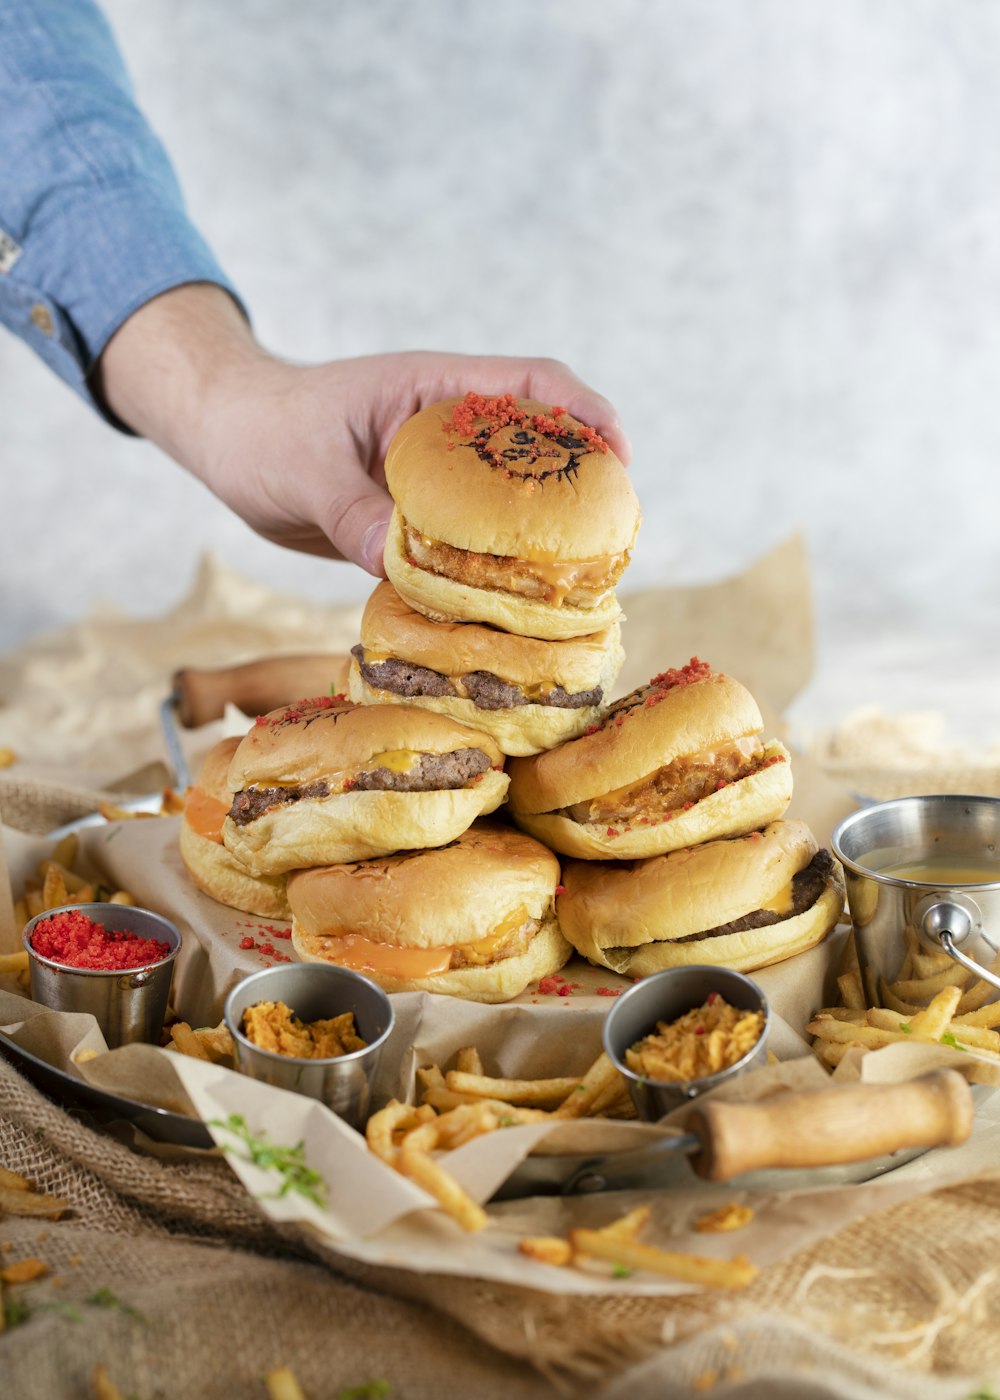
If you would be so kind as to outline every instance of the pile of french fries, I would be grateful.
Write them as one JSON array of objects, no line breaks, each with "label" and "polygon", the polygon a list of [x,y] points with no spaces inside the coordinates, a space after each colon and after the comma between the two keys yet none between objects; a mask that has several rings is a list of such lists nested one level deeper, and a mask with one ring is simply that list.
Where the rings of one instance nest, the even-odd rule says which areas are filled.
[{"label": "pile of french fries", "polygon": [[468,1046],[458,1052],[455,1068],[446,1072],[435,1064],[416,1071],[422,1086],[422,1103],[413,1106],[393,1100],[368,1120],[366,1136],[370,1149],[382,1160],[423,1187],[461,1227],[471,1232],[481,1229],[489,1222],[485,1212],[431,1155],[435,1150],[451,1150],[476,1137],[513,1124],[562,1121],[587,1117],[635,1117],[624,1081],[606,1054],[599,1055],[584,1075],[533,1080],[487,1077],[477,1048]]},{"label": "pile of french fries", "polygon": [[[890,983],[881,978],[878,989],[879,1007],[868,1009],[855,956],[837,981],[843,1005],[821,1009],[806,1028],[815,1038],[813,1050],[828,1067],[836,1067],[851,1048],[878,1049],[895,1042],[935,1042],[1000,1061],[1000,1001],[991,1001],[997,990],[941,951],[924,949],[911,928],[906,930],[906,953],[897,978]],[[988,969],[1000,972],[1000,957]]]},{"label": "pile of french fries", "polygon": [[610,1224],[598,1229],[572,1229],[566,1239],[558,1236],[532,1236],[521,1238],[518,1247],[521,1253],[540,1262],[560,1267],[585,1264],[589,1260],[601,1260],[612,1265],[614,1276],[625,1277],[638,1270],[657,1273],[680,1281],[706,1286],[736,1289],[747,1286],[757,1275],[758,1269],[746,1255],[737,1255],[729,1259],[714,1258],[667,1250],[641,1242],[637,1237],[650,1218],[650,1206],[641,1204]]},{"label": "pile of french fries", "polygon": [[[80,852],[79,836],[75,832],[66,835],[57,842],[50,854],[39,862],[34,873],[26,881],[22,895],[14,903],[15,920],[20,929],[32,918],[63,906],[96,902],[135,905],[135,899],[129,891],[110,887],[79,873],[76,868]],[[0,954],[0,975],[16,976],[26,990],[28,983],[28,953],[22,950],[14,953]]]}]

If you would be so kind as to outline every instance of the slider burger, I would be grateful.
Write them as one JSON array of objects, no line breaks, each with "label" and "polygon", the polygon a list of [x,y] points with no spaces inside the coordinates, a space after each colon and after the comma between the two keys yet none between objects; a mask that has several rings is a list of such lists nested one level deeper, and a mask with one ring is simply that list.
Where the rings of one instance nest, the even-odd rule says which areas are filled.
[{"label": "slider burger", "polygon": [[600,708],[624,661],[618,623],[585,637],[552,642],[515,636],[476,623],[436,623],[411,608],[388,582],[381,582],[370,597],[361,620],[361,643],[353,648],[349,685],[350,698],[365,704],[413,704],[435,710],[490,734],[506,755],[531,755],[577,736],[600,716]]},{"label": "slider burger", "polygon": [[286,920],[290,917],[285,891],[285,875],[253,875],[223,845],[222,828],[230,807],[232,796],[227,787],[227,775],[230,763],[241,741],[239,736],[218,741],[206,754],[196,783],[186,791],[179,841],[181,857],[192,880],[202,891],[224,905],[250,913]]},{"label": "slider burger", "polygon": [[516,996],[530,983],[561,968],[573,952],[559,930],[553,907],[560,873],[559,861],[542,844],[494,821],[478,821],[455,840],[439,848],[356,863],[293,872],[288,880],[293,946],[302,961],[332,962],[364,973],[388,991],[429,991],[484,1002],[500,1002]]},{"label": "slider burger", "polygon": [[558,852],[585,859],[628,859],[653,855],[724,836],[743,834],[781,816],[792,797],[792,778],[788,752],[780,742],[762,740],[763,719],[754,699],[742,685],[694,657],[684,668],[668,670],[611,705],[581,737],[539,756],[511,760],[509,802],[515,823]]},{"label": "slider burger", "polygon": [[396,503],[385,546],[384,563],[390,581],[410,605],[436,621],[481,621],[505,631],[548,640],[588,635],[610,626],[621,616],[614,589],[629,560],[640,520],[639,505],[624,467],[600,436],[560,408],[504,395],[493,399],[469,392],[462,400],[449,400],[424,408],[402,425],[389,446],[385,464],[387,486]]},{"label": "slider burger", "polygon": [[228,771],[230,806],[221,831],[226,848],[255,875],[367,858],[395,851],[443,845],[459,836],[477,816],[493,811],[504,799],[508,783],[499,747],[486,735],[426,709],[398,706],[356,706],[341,696],[305,700],[261,715],[235,752]]},{"label": "slider burger", "polygon": [[819,848],[809,828],[799,820],[779,820],[745,836],[709,842],[649,859],[624,864],[570,861],[563,868],[564,893],[556,900],[561,929],[574,947],[590,961],[635,978],[670,967],[687,964],[716,964],[749,972],[787,958],[817,944],[837,924],[843,908],[844,888],[840,870],[828,851]]}]

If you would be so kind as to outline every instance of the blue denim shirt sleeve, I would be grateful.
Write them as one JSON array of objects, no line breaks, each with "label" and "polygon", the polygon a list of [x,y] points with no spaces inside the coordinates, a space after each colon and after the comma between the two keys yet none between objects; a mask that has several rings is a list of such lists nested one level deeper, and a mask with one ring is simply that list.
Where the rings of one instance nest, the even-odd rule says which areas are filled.
[{"label": "blue denim shirt sleeve", "polygon": [[87,380],[111,334],[140,306],[171,287],[198,281],[217,283],[236,295],[206,243],[186,215],[180,187],[164,149],[136,105],[128,77],[105,17],[91,0],[0,0],[0,321],[29,344],[47,364],[90,403],[101,411]]}]

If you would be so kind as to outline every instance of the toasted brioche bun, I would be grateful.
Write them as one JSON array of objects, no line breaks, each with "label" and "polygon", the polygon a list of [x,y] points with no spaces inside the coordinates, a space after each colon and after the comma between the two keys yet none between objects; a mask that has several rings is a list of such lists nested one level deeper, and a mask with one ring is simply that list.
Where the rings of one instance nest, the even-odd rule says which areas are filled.
[{"label": "toasted brioche bun", "polygon": [[763,746],[762,767],[664,816],[651,810],[646,821],[630,817],[619,823],[612,814],[599,821],[575,821],[566,808],[617,793],[676,763],[759,737],[763,722],[756,701],[738,681],[694,661],[680,671],[668,672],[608,707],[597,730],[534,758],[515,758],[510,765],[509,806],[518,825],[561,853],[585,859],[629,859],[657,854],[720,837],[748,832],[782,816],[792,796],[792,773],[787,750],[777,740]]},{"label": "toasted brioche bun", "polygon": [[[391,991],[422,990],[487,1002],[509,1000],[534,980],[559,969],[572,953],[555,920],[553,902],[559,875],[559,862],[546,848],[497,822],[478,822],[445,848],[293,873],[289,878],[289,895],[293,916],[293,946],[302,960],[346,962]],[[421,975],[407,967],[407,959],[445,961],[457,954],[460,965]]]},{"label": "toasted brioche bun", "polygon": [[[527,695],[561,688],[573,695],[599,687],[607,698],[625,658],[617,623],[595,634],[560,642],[506,634],[474,623],[434,622],[410,607],[389,582],[381,582],[368,600],[361,622],[361,641],[366,659],[396,659],[434,671],[454,683],[469,673],[488,671],[504,682],[521,687]],[[424,706],[491,735],[505,755],[528,755],[541,752],[578,735],[599,717],[599,705],[572,708],[532,703],[487,710],[463,695],[402,695],[390,689],[373,687],[362,675],[357,659],[352,658],[348,684],[351,699],[363,704],[399,704]]]},{"label": "toasted brioche bun", "polygon": [[[625,468],[614,453],[598,440],[589,442],[579,435],[597,436],[569,414],[560,415],[557,435],[538,431],[532,422],[500,424],[500,419],[469,412],[462,430],[449,430],[466,401],[453,398],[424,408],[404,422],[388,447],[385,464],[386,484],[402,515],[425,535],[465,551],[543,562],[592,560],[630,550],[641,520],[637,499]],[[518,413],[551,421],[552,407],[533,400],[517,400]],[[473,444],[483,430],[491,433],[486,461]],[[528,446],[514,436],[527,433]]]},{"label": "toasted brioche bun", "polygon": [[[401,850],[439,846],[456,838],[478,816],[496,809],[504,799],[508,783],[501,752],[490,737],[423,708],[386,706],[363,707],[320,699],[282,708],[262,718],[240,743],[229,766],[227,784],[230,795],[257,788],[306,786],[326,782],[329,793],[276,803],[243,825],[227,816],[221,832],[227,849],[254,875],[283,873],[291,869],[369,858]],[[468,748],[483,751],[491,766],[465,787],[422,790],[351,790],[360,772],[387,765],[403,772],[398,765],[422,754],[442,755]]]},{"label": "toasted brioche bun", "polygon": [[179,836],[180,853],[189,875],[199,889],[222,904],[247,912],[284,920],[290,917],[284,876],[254,877],[222,844],[221,829],[231,798],[226,783],[228,768],[240,740],[239,736],[220,740],[206,753],[196,784],[188,791]]},{"label": "toasted brioche bun", "polygon": [[[385,545],[384,564],[391,581],[412,606],[434,620],[480,621],[509,632],[540,638],[561,639],[596,632],[621,617],[613,585],[627,562],[640,522],[638,503],[624,466],[594,432],[563,411],[535,401],[470,395],[426,407],[404,423],[389,446],[385,466],[387,486],[397,505]],[[406,524],[418,533],[407,545]]]},{"label": "toasted brioche bun", "polygon": [[844,886],[835,863],[818,898],[804,911],[760,928],[693,938],[781,900],[792,878],[808,866],[818,849],[809,827],[799,821],[776,821],[748,836],[718,840],[625,866],[591,862],[567,862],[562,873],[565,890],[557,902],[560,925],[572,945],[589,960],[628,976],[643,976],[670,966],[714,963],[747,972],[783,960],[818,943],[837,924],[843,910]]}]

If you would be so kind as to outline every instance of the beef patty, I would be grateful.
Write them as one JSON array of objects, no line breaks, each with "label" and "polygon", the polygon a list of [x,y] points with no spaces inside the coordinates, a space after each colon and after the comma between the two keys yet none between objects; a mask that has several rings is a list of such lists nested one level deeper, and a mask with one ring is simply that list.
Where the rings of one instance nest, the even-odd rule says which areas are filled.
[{"label": "beef patty", "polygon": [[460,688],[448,677],[431,669],[392,658],[377,663],[365,661],[363,646],[358,645],[351,649],[363,678],[373,689],[387,690],[405,697],[426,696],[453,696],[471,699],[479,709],[496,710],[520,707],[531,703],[567,709],[591,707],[601,704],[604,690],[600,686],[572,694],[559,685],[530,701],[520,686],[505,681],[489,671],[476,671],[464,674],[459,679]]},{"label": "beef patty", "polygon": [[[398,772],[382,767],[360,772],[349,785],[350,791],[427,791],[461,788],[491,768],[491,760],[485,752],[475,747],[442,753],[423,753],[407,772]],[[250,788],[237,792],[228,814],[237,826],[245,826],[273,807],[310,798],[322,798],[330,795],[329,785],[324,779],[305,785]]]},{"label": "beef patty", "polygon": [[828,850],[820,849],[809,864],[792,878],[792,908],[788,914],[782,914],[769,910],[758,909],[720,926],[671,940],[680,943],[690,942],[765,927],[802,914],[816,902],[822,894],[833,871],[833,858]]}]

